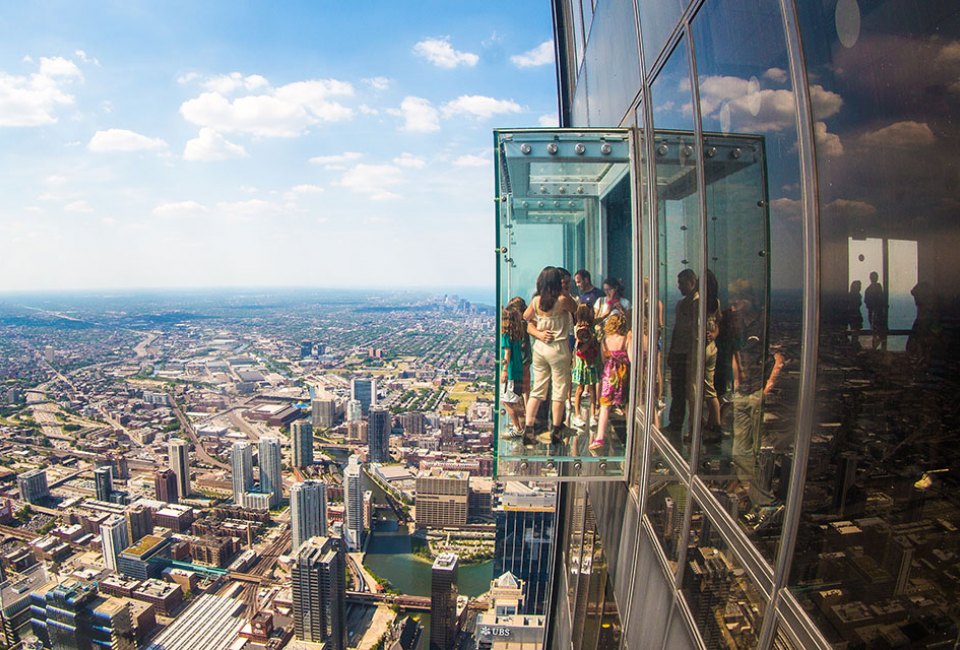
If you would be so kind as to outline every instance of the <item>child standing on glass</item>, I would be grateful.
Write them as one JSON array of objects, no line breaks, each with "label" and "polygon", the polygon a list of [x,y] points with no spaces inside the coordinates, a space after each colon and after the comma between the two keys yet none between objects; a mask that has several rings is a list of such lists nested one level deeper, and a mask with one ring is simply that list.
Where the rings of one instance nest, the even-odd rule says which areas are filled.
[{"label": "child standing on glass", "polygon": [[594,332],[594,318],[593,309],[588,304],[580,304],[577,308],[575,320],[575,343],[572,373],[572,381],[576,388],[573,403],[573,416],[570,423],[576,427],[582,427],[586,423],[581,414],[581,401],[582,397],[585,391],[590,401],[590,421],[595,420],[597,405],[597,397],[596,386],[599,380],[600,347]]},{"label": "child standing on glass", "polygon": [[524,410],[524,356],[523,345],[527,336],[525,323],[519,310],[509,305],[503,310],[501,324],[501,352],[502,356],[501,387],[501,401],[512,419],[512,427],[505,432],[505,436],[511,438],[516,437],[523,428]]},{"label": "child standing on glass", "polygon": [[597,451],[605,445],[605,435],[612,408],[624,408],[628,401],[629,366],[632,362],[631,333],[627,328],[627,322],[619,312],[614,312],[608,315],[603,325],[604,335],[601,346],[601,351],[604,362],[604,366],[601,379],[600,408],[596,436],[589,446],[591,451]]}]

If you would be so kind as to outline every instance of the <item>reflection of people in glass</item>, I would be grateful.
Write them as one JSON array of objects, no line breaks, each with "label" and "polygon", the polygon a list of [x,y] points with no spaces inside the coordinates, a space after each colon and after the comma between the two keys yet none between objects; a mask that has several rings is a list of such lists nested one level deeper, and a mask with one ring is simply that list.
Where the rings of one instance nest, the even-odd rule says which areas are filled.
[{"label": "reflection of people in glass", "polygon": [[[716,341],[720,332],[721,307],[719,296],[718,280],[712,270],[708,269],[705,272],[706,292],[707,296],[706,305],[707,312],[706,316],[705,337],[704,403],[706,408],[707,422],[705,426],[703,437],[706,442],[717,442],[721,437],[721,419],[720,402],[715,382],[718,351]],[[695,367],[688,368],[690,397],[694,396],[695,380],[696,374]]]},{"label": "reflection of people in glass", "polygon": [[922,365],[926,365],[935,354],[943,329],[941,321],[936,292],[930,282],[922,281],[912,288],[911,294],[914,298],[917,311],[906,346],[906,351],[911,357]]},{"label": "reflection of people in glass", "polygon": [[734,403],[733,432],[733,459],[739,481],[747,487],[754,486],[748,493],[753,503],[762,505],[771,501],[769,495],[761,494],[754,480],[761,443],[762,411],[764,397],[775,387],[785,360],[780,350],[766,344],[764,314],[757,301],[753,287],[747,279],[737,279],[730,287],[731,309],[735,322],[734,327],[736,338],[733,359]]},{"label": "reflection of people in glass", "polygon": [[548,390],[552,390],[552,421],[551,443],[562,443],[564,407],[570,395],[571,367],[571,350],[567,338],[572,335],[572,316],[576,308],[576,302],[563,294],[561,273],[556,267],[545,267],[537,279],[537,293],[524,313],[524,318],[528,323],[528,332],[536,339],[533,345],[532,366],[534,384],[526,408],[526,422],[523,433],[524,445],[536,445],[534,426],[536,415],[542,401],[547,400]]},{"label": "reflection of people in glass", "polygon": [[861,309],[863,301],[861,293],[862,288],[862,284],[860,280],[855,280],[851,283],[848,296],[847,309],[847,325],[849,329],[855,332],[861,330],[863,326],[863,319]]},{"label": "reflection of people in glass", "polygon": [[631,340],[632,334],[625,319],[620,313],[614,312],[608,316],[604,324],[604,335],[601,345],[604,366],[601,379],[600,406],[596,437],[590,444],[590,449],[594,451],[603,447],[605,443],[605,435],[612,408],[623,408],[628,402],[629,367],[632,360]]},{"label": "reflection of people in glass", "polygon": [[872,346],[874,350],[881,346],[885,349],[886,342],[887,314],[887,303],[886,296],[883,286],[879,282],[878,272],[874,271],[870,273],[870,284],[864,292],[864,303],[868,312],[868,318],[872,334]]},{"label": "reflection of people in glass", "polygon": [[685,269],[678,274],[678,289],[683,297],[676,306],[676,315],[667,360],[667,364],[671,371],[671,402],[667,429],[676,432],[681,432],[685,416],[687,396],[687,363],[692,353],[698,314],[698,277],[692,269]]}]

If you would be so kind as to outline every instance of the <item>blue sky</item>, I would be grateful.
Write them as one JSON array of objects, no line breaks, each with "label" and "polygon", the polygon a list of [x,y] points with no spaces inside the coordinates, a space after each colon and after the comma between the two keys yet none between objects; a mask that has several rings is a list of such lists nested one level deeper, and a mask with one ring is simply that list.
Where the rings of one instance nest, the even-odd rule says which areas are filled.
[{"label": "blue sky", "polygon": [[57,2],[7,3],[0,19],[0,213],[0,290],[247,286],[388,287],[407,286],[491,286],[494,275],[492,128],[556,125],[556,93],[549,1],[447,2]]}]

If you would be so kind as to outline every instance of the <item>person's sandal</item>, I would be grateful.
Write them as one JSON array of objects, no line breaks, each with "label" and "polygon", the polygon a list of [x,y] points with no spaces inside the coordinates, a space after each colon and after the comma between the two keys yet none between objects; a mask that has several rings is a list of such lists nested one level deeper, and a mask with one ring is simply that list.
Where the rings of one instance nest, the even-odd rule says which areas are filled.
[{"label": "person's sandal", "polygon": [[523,428],[522,437],[522,442],[524,446],[531,447],[535,446],[537,443],[537,439],[532,427],[527,426]]},{"label": "person's sandal", "polygon": [[596,438],[592,440],[589,446],[589,450],[594,451],[601,449],[606,445],[604,438]]},{"label": "person's sandal", "polygon": [[559,445],[564,443],[563,428],[562,426],[554,426],[551,431],[550,443],[554,445]]}]

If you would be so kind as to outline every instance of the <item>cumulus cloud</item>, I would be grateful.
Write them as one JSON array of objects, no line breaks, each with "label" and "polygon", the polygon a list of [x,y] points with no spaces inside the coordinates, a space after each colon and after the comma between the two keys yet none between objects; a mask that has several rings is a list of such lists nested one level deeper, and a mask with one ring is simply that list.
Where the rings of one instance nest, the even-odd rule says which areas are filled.
[{"label": "cumulus cloud", "polygon": [[479,155],[467,154],[469,155],[464,155],[457,158],[453,161],[453,165],[459,167],[484,167],[490,165],[492,162],[489,157]]},{"label": "cumulus cloud", "polygon": [[499,100],[491,97],[476,95],[463,95],[443,105],[442,110],[444,117],[451,117],[457,115],[468,115],[473,117],[485,119],[500,114],[518,113],[522,111],[521,106],[511,100]]},{"label": "cumulus cloud", "polygon": [[781,197],[771,201],[771,212],[779,215],[783,218],[791,221],[800,219],[802,211],[802,201],[786,197]]},{"label": "cumulus cloud", "polygon": [[861,219],[871,217],[877,213],[877,209],[870,203],[858,200],[852,200],[840,198],[830,202],[824,208],[824,213],[828,218],[846,221],[852,219]]},{"label": "cumulus cloud", "polygon": [[74,52],[74,56],[79,60],[84,63],[91,64],[97,66],[101,65],[100,64],[97,58],[88,56],[88,54],[83,49],[79,49]]},{"label": "cumulus cloud", "polygon": [[[183,103],[180,108],[181,115],[188,121],[199,126],[215,128],[219,131],[245,133],[266,137],[295,137],[303,133],[308,127],[323,122],[343,121],[352,118],[352,109],[331,98],[353,96],[353,87],[348,83],[331,79],[294,82],[274,89],[267,89],[258,94],[250,94],[230,99],[222,92],[210,90]],[[255,76],[242,78],[244,84],[251,78],[262,79]]]},{"label": "cumulus cloud", "polygon": [[510,59],[513,64],[521,68],[536,67],[554,63],[554,45],[553,40],[547,40],[536,47],[528,51],[521,54],[511,56]]},{"label": "cumulus cloud", "polygon": [[157,217],[166,218],[181,218],[195,216],[209,211],[204,205],[192,200],[186,201],[169,202],[158,205],[152,210],[152,214]]},{"label": "cumulus cloud", "polygon": [[840,138],[837,134],[830,133],[826,123],[822,121],[815,122],[815,140],[819,153],[827,157],[838,157],[844,154],[844,148]]},{"label": "cumulus cloud", "polygon": [[401,167],[407,168],[420,169],[426,165],[426,161],[409,153],[405,152],[400,155],[400,156],[393,159],[393,163]]},{"label": "cumulus cloud", "polygon": [[101,131],[97,131],[91,139],[87,146],[90,151],[98,153],[119,152],[157,151],[167,148],[167,144],[162,138],[152,138],[130,130],[122,129],[108,129]]},{"label": "cumulus cloud", "polygon": [[327,169],[345,169],[345,164],[362,158],[362,153],[349,151],[341,154],[318,156],[313,157],[309,159],[309,163],[320,165]]},{"label": "cumulus cloud", "polygon": [[774,67],[765,71],[763,75],[764,78],[777,83],[785,83],[788,78],[788,74],[786,70]]},{"label": "cumulus cloud", "polygon": [[925,123],[914,121],[900,121],[880,129],[864,134],[862,138],[863,142],[869,145],[891,147],[912,147],[920,145],[930,145],[936,141],[936,137],[930,127]]},{"label": "cumulus cloud", "polygon": [[228,218],[237,218],[243,220],[261,216],[271,216],[277,214],[282,211],[282,207],[275,203],[260,199],[251,199],[246,201],[226,202],[220,202],[216,204],[217,210],[224,216]]},{"label": "cumulus cloud", "polygon": [[554,128],[559,126],[559,122],[557,114],[546,114],[539,116],[538,121],[539,126],[543,127]]},{"label": "cumulus cloud", "polygon": [[413,49],[414,53],[441,68],[452,69],[461,65],[469,67],[475,66],[479,60],[479,55],[455,50],[449,41],[449,37],[441,38],[428,38],[417,43]]},{"label": "cumulus cloud", "polygon": [[402,183],[401,169],[397,166],[389,165],[359,164],[353,167],[344,174],[337,184],[352,191],[366,195],[373,200],[386,200],[398,198],[398,195],[388,189]]},{"label": "cumulus cloud", "polygon": [[270,84],[267,79],[260,75],[244,75],[239,72],[232,72],[232,73],[210,77],[203,81],[202,85],[206,90],[226,95],[239,90],[244,90],[251,91],[266,87]]},{"label": "cumulus cloud", "polygon": [[74,104],[74,97],[65,90],[74,81],[83,79],[82,73],[72,61],[59,57],[42,57],[35,73],[28,76],[13,75],[0,71],[0,126],[17,127],[25,127],[45,125],[57,122],[56,109]]},{"label": "cumulus cloud", "polygon": [[428,100],[419,97],[407,96],[402,102],[399,110],[389,111],[393,114],[401,116],[404,120],[401,129],[408,132],[425,133],[434,132],[440,129],[439,112]]},{"label": "cumulus cloud", "polygon": [[366,78],[362,80],[363,83],[374,90],[380,91],[388,89],[391,81],[386,77],[378,76],[379,77]]},{"label": "cumulus cloud", "polygon": [[300,194],[317,193],[321,193],[325,191],[323,187],[317,185],[311,184],[302,184],[291,187],[292,192]]},{"label": "cumulus cloud", "polygon": [[234,158],[241,158],[249,156],[243,146],[230,142],[212,128],[205,127],[200,130],[197,138],[191,139],[186,143],[183,156],[185,160],[196,161],[216,161]]}]

